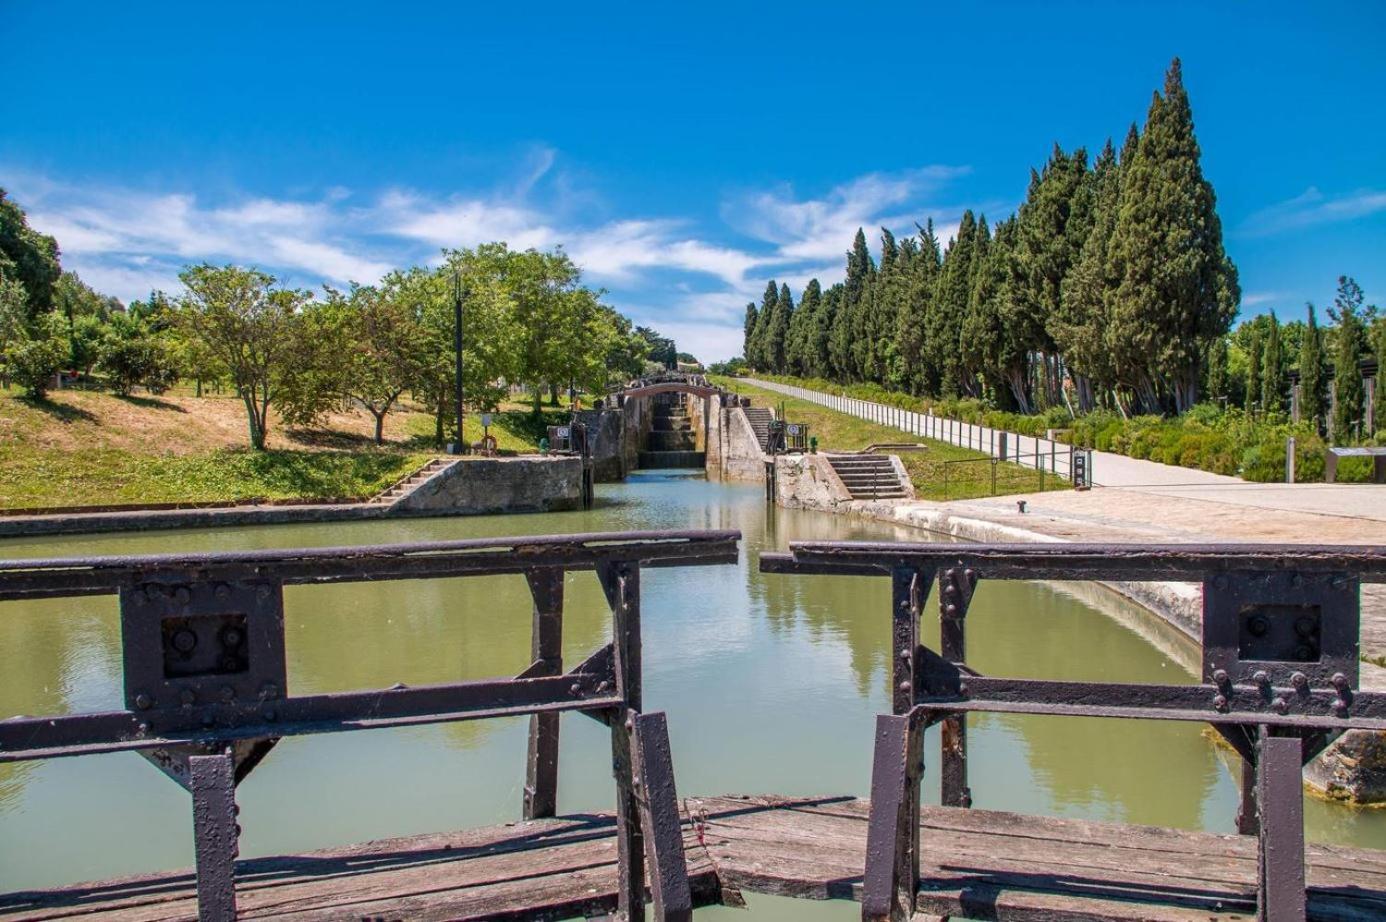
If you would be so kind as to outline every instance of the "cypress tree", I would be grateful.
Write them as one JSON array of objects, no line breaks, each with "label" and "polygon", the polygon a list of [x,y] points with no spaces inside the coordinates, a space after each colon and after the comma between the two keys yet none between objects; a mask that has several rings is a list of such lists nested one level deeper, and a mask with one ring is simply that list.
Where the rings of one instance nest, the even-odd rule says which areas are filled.
[{"label": "cypress tree", "polygon": [[1359,436],[1364,415],[1364,390],[1360,366],[1365,350],[1365,331],[1362,313],[1363,294],[1354,279],[1341,275],[1334,308],[1328,312],[1338,326],[1334,338],[1334,363],[1335,405],[1333,417],[1332,437],[1335,442],[1346,445]]},{"label": "cypress tree", "polygon": [[937,280],[933,308],[930,313],[926,331],[926,349],[930,363],[937,371],[936,395],[957,396],[961,384],[960,339],[962,322],[967,310],[972,276],[972,258],[977,230],[976,218],[969,208],[962,216],[957,237],[949,243]]},{"label": "cypress tree", "polygon": [[[1386,429],[1386,383],[1383,379],[1383,369],[1386,369],[1386,318],[1375,317],[1370,328],[1370,339],[1377,364],[1373,395],[1373,427],[1376,433]],[[1369,313],[1375,313],[1374,309],[1369,309]]]},{"label": "cypress tree", "polygon": [[884,385],[889,383],[895,355],[895,333],[898,321],[899,304],[903,299],[903,286],[904,280],[900,249],[894,236],[888,229],[882,228],[881,260],[870,289],[870,295],[866,302],[864,329],[866,344],[866,378]]},{"label": "cypress tree", "polygon": [[1250,412],[1256,409],[1259,404],[1263,371],[1262,361],[1263,353],[1263,343],[1259,329],[1252,326],[1246,352],[1248,358],[1244,391],[1244,409]]},{"label": "cypress tree", "polygon": [[826,347],[826,331],[823,327],[823,308],[821,286],[815,277],[807,283],[800,303],[791,321],[792,340],[794,345],[793,365],[795,373],[807,376],[820,376],[826,373],[820,359],[820,339]]},{"label": "cypress tree", "polygon": [[1325,395],[1325,382],[1322,334],[1317,324],[1316,310],[1310,302],[1307,306],[1307,327],[1301,349],[1299,366],[1300,378],[1300,418],[1306,420],[1317,430],[1321,431],[1324,419]]},{"label": "cypress tree", "polygon": [[1260,389],[1262,410],[1267,413],[1283,411],[1284,390],[1283,357],[1278,320],[1272,310],[1270,316],[1269,326],[1262,355],[1262,371]]},{"label": "cypress tree", "polygon": [[1062,281],[1081,251],[1091,219],[1091,191],[1087,186],[1086,153],[1081,148],[1069,156],[1056,144],[1046,165],[1039,173],[1033,172],[1027,198],[1019,209],[1014,264],[1020,275],[1008,305],[1007,324],[1029,350],[1044,357],[1045,404],[1059,400],[1058,382],[1051,359],[1057,348],[1047,329],[1049,319],[1059,312]]},{"label": "cypress tree", "polygon": [[[1112,386],[1115,376],[1106,340],[1109,291],[1116,286],[1107,275],[1109,242],[1118,215],[1120,172],[1112,142],[1108,139],[1088,179],[1091,201],[1087,233],[1075,262],[1063,279],[1057,310],[1048,318],[1048,332],[1063,355],[1074,384],[1080,412],[1095,408],[1098,391],[1104,392]],[[1134,150],[1134,143],[1128,135],[1128,143]]]},{"label": "cypress tree", "polygon": [[786,345],[788,334],[794,311],[794,305],[788,285],[784,284],[780,288],[770,318],[767,324],[766,341],[763,349],[769,369],[776,373],[783,373],[786,369]]},{"label": "cypress tree", "polygon": [[871,348],[869,337],[869,306],[876,269],[867,244],[863,229],[858,228],[853,244],[848,256],[844,295],[844,307],[846,312],[850,339],[848,351],[852,380],[870,380]]},{"label": "cypress tree", "polygon": [[748,364],[760,371],[771,371],[770,354],[768,348],[768,331],[778,300],[779,289],[773,279],[768,282],[761,306],[756,318],[756,323],[752,336],[752,342],[747,359]]},{"label": "cypress tree", "polygon": [[743,347],[742,356],[748,365],[752,363],[753,340],[759,313],[754,302],[749,302],[746,307],[743,328]]},{"label": "cypress tree", "polygon": [[937,376],[926,366],[926,345],[928,317],[932,309],[937,276],[941,265],[940,247],[933,228],[933,222],[930,218],[924,226],[916,225],[919,233],[917,251],[908,268],[905,298],[897,316],[896,349],[901,365],[902,385],[913,394],[927,393],[931,387],[936,387]]},{"label": "cypress tree", "polygon": [[1114,299],[1113,324],[1124,343],[1128,357],[1144,355],[1154,360],[1132,377],[1142,403],[1159,405],[1157,384],[1167,382],[1175,409],[1182,412],[1196,403],[1201,360],[1210,341],[1228,331],[1240,297],[1236,270],[1224,252],[1214,192],[1202,173],[1189,102],[1183,86],[1180,62],[1176,57],[1167,72],[1163,96],[1156,92],[1134,157],[1123,172],[1122,200],[1110,250],[1112,275],[1120,280]]},{"label": "cypress tree", "polygon": [[969,299],[968,312],[962,327],[963,359],[970,371],[982,385],[985,393],[998,407],[1008,410],[1022,408],[1017,398],[1025,392],[1019,384],[1024,368],[1024,350],[1003,321],[1005,299],[1009,297],[1012,250],[1017,220],[1013,217],[998,224],[994,235],[978,249],[986,254],[976,260],[979,270],[975,273]]},{"label": "cypress tree", "polygon": [[1206,365],[1206,389],[1208,397],[1213,400],[1226,397],[1230,390],[1228,355],[1228,338],[1224,336],[1217,339],[1210,345]]}]

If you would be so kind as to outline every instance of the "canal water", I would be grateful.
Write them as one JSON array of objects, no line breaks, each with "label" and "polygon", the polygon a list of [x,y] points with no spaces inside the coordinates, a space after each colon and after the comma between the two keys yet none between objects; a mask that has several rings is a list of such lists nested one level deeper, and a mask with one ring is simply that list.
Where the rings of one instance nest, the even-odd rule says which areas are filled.
[{"label": "canal water", "polygon": [[[759,574],[758,555],[798,539],[922,539],[924,533],[829,514],[766,508],[762,487],[719,484],[682,472],[649,472],[601,489],[596,509],[575,513],[250,528],[0,542],[0,558],[312,546],[631,529],[739,529],[745,537],[737,566],[645,570],[643,577],[646,709],[667,711],[680,793],[868,794],[874,716],[889,709],[889,579],[865,577],[794,577]],[[520,811],[527,722],[509,719],[286,739],[239,789],[243,857],[516,820]],[[970,770],[975,806],[1041,814],[1232,832],[1237,796],[1230,763],[1193,724],[980,714],[972,720]],[[512,675],[528,665],[530,599],[521,576],[286,588],[289,688],[297,694]],[[10,891],[191,865],[191,822],[188,795],[135,754],[116,754],[0,766],[0,890]],[[1060,585],[982,582],[969,613],[969,662],[986,674],[1142,682],[1187,682],[1189,651],[1131,607],[1098,589],[1083,597]],[[118,616],[113,597],[0,603],[0,717],[89,711],[121,706]],[[579,715],[562,718],[559,812],[611,808],[614,799],[606,729]],[[568,575],[564,661],[577,663],[609,637],[609,616],[593,574]],[[1386,813],[1325,805],[1306,801],[1307,834],[1313,840],[1386,847]],[[751,915],[724,909],[702,910],[704,919],[856,919],[855,903],[813,904],[752,896]],[[926,739],[926,798],[938,802],[937,730]],[[936,605],[930,598],[924,641],[937,648]]]}]

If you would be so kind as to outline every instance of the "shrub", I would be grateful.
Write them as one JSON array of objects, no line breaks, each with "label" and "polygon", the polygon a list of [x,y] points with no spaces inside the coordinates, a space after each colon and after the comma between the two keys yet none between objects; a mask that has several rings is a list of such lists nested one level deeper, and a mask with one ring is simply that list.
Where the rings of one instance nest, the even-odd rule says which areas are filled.
[{"label": "shrub", "polygon": [[6,345],[4,359],[9,372],[31,397],[42,398],[46,393],[55,375],[63,368],[69,357],[70,351],[68,340],[63,334],[63,321],[53,314],[45,314],[36,319],[28,330],[22,332]]}]

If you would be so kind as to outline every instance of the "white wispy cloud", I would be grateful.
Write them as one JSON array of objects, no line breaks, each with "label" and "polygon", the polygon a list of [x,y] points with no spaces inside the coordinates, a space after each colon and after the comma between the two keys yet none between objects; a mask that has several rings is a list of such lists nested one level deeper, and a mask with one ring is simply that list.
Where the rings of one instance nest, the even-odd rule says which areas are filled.
[{"label": "white wispy cloud", "polygon": [[1298,196],[1275,204],[1254,213],[1244,220],[1240,226],[1241,233],[1247,237],[1265,236],[1319,225],[1353,220],[1386,210],[1386,191],[1371,189],[1361,189],[1351,192],[1329,196],[1312,186]]},{"label": "white wispy cloud", "polygon": [[365,192],[332,185],[317,196],[228,195],[218,199],[185,189],[150,189],[68,181],[15,169],[0,169],[6,187],[28,209],[31,225],[58,238],[64,263],[99,290],[131,301],[156,288],[177,292],[177,273],[190,262],[234,262],[257,266],[298,287],[375,282],[393,267],[438,260],[441,250],[503,239],[514,249],[565,247],[591,283],[610,289],[608,301],[642,324],[654,325],[703,358],[726,358],[740,351],[744,304],[759,298],[769,277],[789,284],[797,297],[811,277],[830,285],[842,276],[843,256],[857,228],[866,227],[874,242],[880,225],[912,233],[914,221],[933,215],[942,241],[961,209],[931,206],[929,198],[966,168],[934,166],[896,173],[871,173],[832,187],[819,197],[800,197],[788,186],[736,194],[723,203],[722,223],[704,227],[679,216],[623,215],[596,222],[582,218],[606,209],[561,207],[596,196],[556,169],[558,153],[542,146],[519,158],[512,178],[493,187],[437,194],[395,185]]}]

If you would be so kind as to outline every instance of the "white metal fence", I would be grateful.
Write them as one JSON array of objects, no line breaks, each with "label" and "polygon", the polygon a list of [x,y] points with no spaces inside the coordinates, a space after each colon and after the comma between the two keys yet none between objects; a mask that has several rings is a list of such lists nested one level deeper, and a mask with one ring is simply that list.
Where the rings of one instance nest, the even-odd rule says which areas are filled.
[{"label": "white metal fence", "polygon": [[1075,464],[1085,465],[1086,483],[1093,483],[1091,452],[1046,438],[1029,436],[925,413],[919,413],[902,408],[755,378],[744,378],[747,382],[761,388],[804,400],[913,435],[975,450],[994,458],[1049,472],[1071,479]]}]

